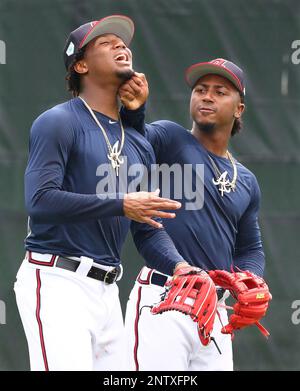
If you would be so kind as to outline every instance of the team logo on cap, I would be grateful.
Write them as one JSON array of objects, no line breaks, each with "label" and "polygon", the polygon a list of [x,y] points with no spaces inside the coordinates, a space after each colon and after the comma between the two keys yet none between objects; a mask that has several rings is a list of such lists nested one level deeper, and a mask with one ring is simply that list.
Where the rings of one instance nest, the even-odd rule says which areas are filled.
[{"label": "team logo on cap", "polygon": [[210,62],[213,64],[219,66],[225,67],[225,65],[227,61],[223,59],[217,59]]},{"label": "team logo on cap", "polygon": [[75,48],[73,42],[70,42],[70,43],[66,51],[66,53],[69,57],[70,56],[74,54],[74,50]]}]

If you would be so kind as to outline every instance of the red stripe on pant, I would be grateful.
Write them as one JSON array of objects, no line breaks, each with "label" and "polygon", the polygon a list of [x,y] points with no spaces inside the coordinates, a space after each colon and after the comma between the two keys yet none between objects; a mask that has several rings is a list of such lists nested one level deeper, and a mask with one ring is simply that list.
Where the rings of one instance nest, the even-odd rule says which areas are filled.
[{"label": "red stripe on pant", "polygon": [[142,287],[139,287],[138,292],[138,296],[136,308],[136,315],[134,328],[135,336],[134,356],[135,365],[136,367],[136,371],[139,371],[139,365],[137,355],[139,339],[138,336],[138,325],[140,314],[140,310],[141,292]]},{"label": "red stripe on pant", "polygon": [[49,371],[48,363],[47,358],[44,340],[42,323],[41,320],[40,316],[41,302],[41,294],[40,296],[41,284],[40,271],[38,268],[36,271],[37,286],[36,293],[37,299],[36,314],[36,318],[38,323],[39,331],[40,342],[42,351],[43,359],[46,372],[47,371]]}]

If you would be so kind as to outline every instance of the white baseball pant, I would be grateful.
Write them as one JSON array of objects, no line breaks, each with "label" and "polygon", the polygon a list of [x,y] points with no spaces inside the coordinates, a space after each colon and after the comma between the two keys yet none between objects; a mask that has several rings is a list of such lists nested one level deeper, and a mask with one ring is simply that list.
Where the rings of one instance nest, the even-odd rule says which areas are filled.
[{"label": "white baseball pant", "polygon": [[[113,371],[121,369],[121,361],[124,342],[124,327],[119,298],[119,291],[116,282],[108,285],[103,282],[87,277],[87,272],[90,268],[92,260],[85,258],[81,260],[80,267],[74,272],[54,267],[30,264],[27,258],[25,258],[18,272],[14,288],[19,311],[28,343],[31,369],[35,371],[62,370],[67,371],[106,370]],[[41,262],[48,262],[52,254],[31,253]]]},{"label": "white baseball pant", "polygon": [[[149,306],[161,301],[161,294],[165,291],[164,287],[151,283],[153,273],[162,274],[144,266],[140,273],[131,292],[127,305],[125,321],[125,329],[127,342],[125,364],[124,370],[138,371],[233,371],[232,347],[231,336],[222,334],[221,329],[222,325],[217,315],[216,316],[212,335],[215,339],[222,354],[220,354],[212,341],[208,346],[203,346],[200,341],[197,330],[197,324],[188,316],[177,311],[169,311],[162,314],[152,315]],[[225,308],[219,306],[219,311],[223,326],[228,322],[227,312]],[[224,305],[228,291],[218,302]]]}]

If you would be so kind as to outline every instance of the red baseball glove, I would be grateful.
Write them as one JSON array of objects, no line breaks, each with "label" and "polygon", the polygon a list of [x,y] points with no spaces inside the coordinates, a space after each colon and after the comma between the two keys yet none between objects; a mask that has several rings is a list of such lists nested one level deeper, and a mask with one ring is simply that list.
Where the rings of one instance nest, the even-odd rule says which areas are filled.
[{"label": "red baseball glove", "polygon": [[166,284],[166,291],[161,302],[152,307],[151,312],[154,314],[160,314],[166,311],[173,310],[179,311],[191,317],[193,321],[198,322],[198,334],[203,345],[208,345],[211,340],[211,335],[217,308],[217,296],[214,282],[204,270],[194,267],[185,267],[178,270],[174,273],[173,279]]},{"label": "red baseball glove", "polygon": [[229,319],[229,323],[222,328],[222,333],[227,334],[233,334],[234,330],[241,329],[255,324],[263,334],[268,337],[269,333],[259,322],[260,319],[265,316],[269,303],[272,298],[272,296],[266,283],[262,278],[255,275],[248,271],[230,273],[230,272],[223,270],[215,270],[207,272],[216,285],[229,290],[232,295],[237,301],[233,307],[228,307],[234,310],[234,312]]}]

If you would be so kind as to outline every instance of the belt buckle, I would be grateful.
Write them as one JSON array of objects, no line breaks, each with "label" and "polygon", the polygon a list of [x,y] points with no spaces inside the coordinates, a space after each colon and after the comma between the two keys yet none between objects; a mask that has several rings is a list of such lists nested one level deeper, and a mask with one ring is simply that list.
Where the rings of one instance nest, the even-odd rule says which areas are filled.
[{"label": "belt buckle", "polygon": [[[117,279],[119,274],[119,270],[115,267],[115,268],[111,270],[106,272],[104,277],[103,282],[108,285],[113,283],[116,282]],[[112,281],[108,281],[108,279],[112,276],[113,276],[113,280]]]}]

